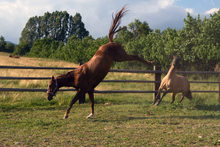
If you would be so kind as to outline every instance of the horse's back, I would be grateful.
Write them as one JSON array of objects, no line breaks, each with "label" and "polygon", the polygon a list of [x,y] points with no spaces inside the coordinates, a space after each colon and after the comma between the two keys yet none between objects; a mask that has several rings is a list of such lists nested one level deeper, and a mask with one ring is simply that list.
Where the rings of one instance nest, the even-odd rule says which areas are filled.
[{"label": "horse's back", "polygon": [[190,89],[190,85],[188,79],[182,76],[176,75],[171,78],[170,78],[166,75],[162,80],[160,87],[162,89],[166,89],[164,90],[170,89],[171,92],[177,92],[175,93],[185,90],[189,91],[188,90]]},{"label": "horse's back", "polygon": [[178,80],[177,78],[176,82],[177,80],[177,87],[182,87],[182,90],[187,91],[190,89],[190,84],[187,78],[183,76],[177,75]]}]

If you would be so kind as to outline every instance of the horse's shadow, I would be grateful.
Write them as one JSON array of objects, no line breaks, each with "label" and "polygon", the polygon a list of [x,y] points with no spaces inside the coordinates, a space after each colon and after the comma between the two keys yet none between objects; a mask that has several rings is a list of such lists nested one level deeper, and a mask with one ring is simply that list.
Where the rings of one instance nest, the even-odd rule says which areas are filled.
[{"label": "horse's shadow", "polygon": [[27,107],[18,107],[8,106],[4,107],[6,106],[1,106],[1,108],[0,108],[3,112],[16,111],[28,111],[43,110],[66,110],[66,107],[31,107],[33,108]]},{"label": "horse's shadow", "polygon": [[199,110],[203,110],[214,111],[220,111],[220,105],[218,104],[207,105],[205,104],[197,104],[195,107],[195,109]]},{"label": "horse's shadow", "polygon": [[[220,119],[220,114],[215,114],[201,115],[195,116],[197,115],[189,116],[156,116],[155,114],[144,117],[135,117],[127,116],[123,116],[123,118],[119,120],[120,119],[93,119],[94,122],[98,121],[99,122],[124,122],[136,120],[140,120],[155,119],[170,119],[174,118],[181,119],[192,119],[196,120],[196,119],[200,120],[207,119]],[[218,104],[207,105],[205,104],[198,104],[194,106],[193,109],[199,110],[216,111],[220,111],[220,105]],[[150,112],[146,111],[146,114]]]},{"label": "horse's shadow", "polygon": [[[160,116],[162,117],[158,116],[155,116],[151,117],[153,116],[145,117],[134,117],[124,116],[124,118],[122,119],[104,119],[94,118],[90,119],[91,121],[96,122],[127,122],[137,120],[142,120],[153,119],[157,120],[162,119],[170,119],[174,118],[181,119],[189,119],[198,120],[213,119],[220,119],[220,115],[210,114],[211,115],[207,115],[193,116]],[[174,123],[175,125],[180,124],[178,123]]]}]

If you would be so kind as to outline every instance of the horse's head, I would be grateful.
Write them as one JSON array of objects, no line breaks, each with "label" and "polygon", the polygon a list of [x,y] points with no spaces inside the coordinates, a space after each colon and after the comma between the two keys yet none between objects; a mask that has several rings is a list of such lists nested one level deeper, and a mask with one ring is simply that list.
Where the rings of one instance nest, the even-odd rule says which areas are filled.
[{"label": "horse's head", "polygon": [[179,69],[180,65],[180,59],[178,55],[174,56],[173,55],[173,60],[171,64],[172,65],[175,67],[178,67]]},{"label": "horse's head", "polygon": [[53,75],[51,79],[50,79],[48,88],[47,93],[47,98],[49,101],[53,99],[53,96],[55,96],[55,93],[59,90],[57,82],[57,81],[56,77],[55,79]]}]

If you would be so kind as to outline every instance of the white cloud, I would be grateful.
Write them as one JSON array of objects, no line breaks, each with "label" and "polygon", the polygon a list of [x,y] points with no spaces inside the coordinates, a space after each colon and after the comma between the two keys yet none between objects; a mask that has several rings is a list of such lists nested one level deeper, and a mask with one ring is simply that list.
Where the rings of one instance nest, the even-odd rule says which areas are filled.
[{"label": "white cloud", "polygon": [[205,12],[205,14],[211,14],[218,11],[220,9],[218,8],[213,8]]},{"label": "white cloud", "polygon": [[139,13],[143,14],[152,13],[158,12],[160,9],[164,9],[170,6],[172,6],[172,4],[177,0],[150,0],[146,1],[142,1],[138,3],[133,3],[131,6],[133,12],[134,10],[134,13]]},{"label": "white cloud", "polygon": [[171,5],[177,0],[158,0],[158,4],[161,8],[165,8],[169,6],[173,6]]},{"label": "white cloud", "polygon": [[185,11],[191,13],[189,14],[193,14],[194,13],[194,9],[190,8],[186,8]]},{"label": "white cloud", "polygon": [[67,11],[70,15],[74,16],[76,12],[80,13],[86,28],[94,38],[100,37],[104,37],[108,32],[110,25],[112,17],[111,18],[112,12],[118,11],[127,3],[128,13],[122,20],[122,26],[127,25],[137,19],[141,21],[147,21],[152,29],[158,28],[163,29],[173,26],[177,28],[183,22],[183,18],[186,16],[185,9],[173,5],[176,0],[119,0],[63,0],[61,1],[53,0],[2,0],[0,2],[0,24],[1,28],[0,31],[0,35],[4,36],[6,41],[11,41],[15,43],[19,43],[19,38],[23,28],[30,17],[37,16],[43,16],[46,11],[51,13],[55,11]]},{"label": "white cloud", "polygon": [[204,2],[210,5],[214,6],[215,5],[213,0],[204,0]]},{"label": "white cloud", "polygon": [[49,7],[49,5],[48,1],[42,1],[34,0],[30,1],[20,0],[13,1],[11,2],[2,0],[1,2],[0,0],[0,27],[1,25],[0,36],[4,37],[6,41],[11,41],[15,43],[17,43],[19,42],[19,38],[23,28],[25,27],[25,25],[29,18],[38,15],[43,15],[45,11],[49,11],[53,10]]}]

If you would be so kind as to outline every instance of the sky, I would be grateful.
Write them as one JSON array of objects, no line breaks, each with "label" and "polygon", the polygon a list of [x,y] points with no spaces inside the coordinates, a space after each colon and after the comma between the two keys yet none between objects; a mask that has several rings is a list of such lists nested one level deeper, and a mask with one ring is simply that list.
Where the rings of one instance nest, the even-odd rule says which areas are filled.
[{"label": "sky", "polygon": [[37,16],[43,16],[45,12],[66,11],[73,16],[78,12],[82,16],[82,20],[85,25],[85,27],[93,38],[103,37],[107,35],[109,30],[112,19],[112,14],[121,10],[124,5],[127,5],[128,13],[122,19],[121,26],[126,26],[130,23],[135,21],[135,19],[139,19],[142,22],[146,21],[151,29],[160,29],[161,31],[169,27],[174,29],[181,29],[185,26],[183,20],[187,15],[188,11],[192,17],[197,17],[199,13],[201,18],[208,17],[212,14],[218,11],[220,7],[220,0],[61,0],[0,0],[0,36],[4,36],[5,41],[9,41],[18,44],[21,33],[26,24],[30,17]]}]

